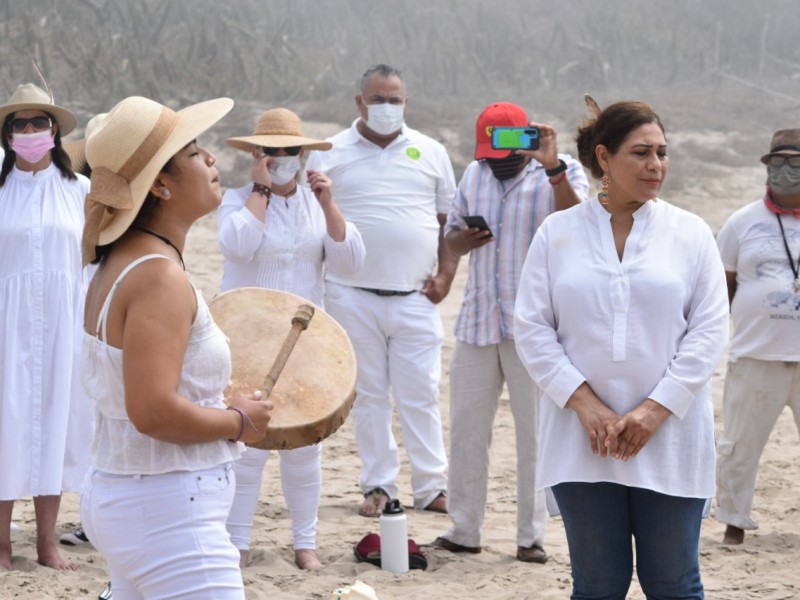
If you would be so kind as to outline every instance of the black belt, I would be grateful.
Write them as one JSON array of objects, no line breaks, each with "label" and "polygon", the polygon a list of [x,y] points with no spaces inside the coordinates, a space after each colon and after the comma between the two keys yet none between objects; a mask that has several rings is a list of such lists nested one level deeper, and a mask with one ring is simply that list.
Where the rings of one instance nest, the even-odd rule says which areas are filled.
[{"label": "black belt", "polygon": [[407,296],[414,293],[417,290],[406,291],[388,290],[365,288],[361,287],[357,289],[369,292],[375,294],[379,296]]}]

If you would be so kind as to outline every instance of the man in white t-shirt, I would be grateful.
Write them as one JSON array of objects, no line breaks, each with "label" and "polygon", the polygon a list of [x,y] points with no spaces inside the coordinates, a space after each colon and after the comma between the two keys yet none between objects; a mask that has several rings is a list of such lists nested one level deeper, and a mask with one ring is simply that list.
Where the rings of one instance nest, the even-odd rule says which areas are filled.
[{"label": "man in white t-shirt", "polygon": [[358,364],[357,394],[352,412],[358,452],[362,462],[360,485],[365,497],[358,512],[365,517],[378,517],[388,499],[398,496],[396,480],[400,465],[398,448],[392,430],[392,396],[395,400],[410,464],[414,507],[446,513],[447,462],[442,433],[438,394],[441,371],[440,354],[444,333],[437,306],[448,294],[458,260],[449,254],[443,242],[443,228],[456,190],[450,158],[441,144],[404,124],[406,88],[399,70],[381,63],[365,71],[355,101],[360,115],[349,128],[332,137],[333,149],[310,157],[306,169],[323,172],[332,180],[334,197],[344,216],[358,227],[367,250],[364,267],[353,276],[326,273],[325,309],[345,328],[354,346]]},{"label": "man in white t-shirt", "polygon": [[719,233],[717,239],[726,272],[734,327],[723,399],[723,433],[718,443],[717,488],[717,520],[727,524],[723,544],[743,544],[745,530],[758,528],[751,515],[758,463],[769,436],[784,407],[790,406],[800,431],[800,280],[800,129],[785,129],[774,132],[769,152],[760,159],[767,167],[767,189],[765,197],[743,207],[731,216]]}]

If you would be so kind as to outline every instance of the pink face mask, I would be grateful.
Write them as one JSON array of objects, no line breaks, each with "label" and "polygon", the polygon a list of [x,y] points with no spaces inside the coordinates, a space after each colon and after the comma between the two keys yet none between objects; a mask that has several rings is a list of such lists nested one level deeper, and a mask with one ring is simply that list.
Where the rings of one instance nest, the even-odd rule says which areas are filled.
[{"label": "pink face mask", "polygon": [[44,131],[27,134],[14,134],[12,138],[11,149],[27,162],[33,164],[37,163],[55,146],[54,139],[50,131]]}]

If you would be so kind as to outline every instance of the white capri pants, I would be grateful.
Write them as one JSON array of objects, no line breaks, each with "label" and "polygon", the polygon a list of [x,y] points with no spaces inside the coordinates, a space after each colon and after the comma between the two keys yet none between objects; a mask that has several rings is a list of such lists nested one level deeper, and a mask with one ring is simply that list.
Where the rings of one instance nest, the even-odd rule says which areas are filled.
[{"label": "white capri pants", "polygon": [[107,474],[93,469],[86,476],[81,497],[81,521],[88,537],[106,559],[112,584],[114,600],[158,600],[162,599],[223,600],[244,600],[245,596],[239,561],[239,553],[232,543],[225,527],[235,488],[235,477],[231,463],[199,471],[172,472],[160,475],[125,476]]},{"label": "white capri pants", "polygon": [[[282,489],[286,503],[291,515],[293,536],[293,546],[295,550],[308,549],[316,549],[316,530],[320,500],[322,479],[321,468],[321,445],[318,444],[290,450],[279,450]],[[262,483],[264,468],[270,455],[270,451],[247,447],[235,464],[236,480],[236,493],[227,523],[227,528],[233,543],[239,550],[248,550],[250,546],[251,531],[255,512]]]}]

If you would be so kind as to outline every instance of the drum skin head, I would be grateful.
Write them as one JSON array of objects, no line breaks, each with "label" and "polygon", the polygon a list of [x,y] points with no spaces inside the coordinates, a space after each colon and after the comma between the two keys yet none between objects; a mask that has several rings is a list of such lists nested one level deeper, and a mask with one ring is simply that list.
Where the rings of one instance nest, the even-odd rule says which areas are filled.
[{"label": "drum skin head", "polygon": [[[355,399],[356,361],[351,343],[345,330],[330,316],[317,306],[306,331],[302,332],[270,395],[274,408],[266,436],[262,441],[248,445],[262,449],[291,449],[318,443],[336,431],[347,417]],[[286,292],[246,286],[216,295],[208,304],[214,320],[228,338],[232,356],[232,380],[225,392],[227,402],[237,392],[252,392],[261,389],[279,351],[292,327],[292,320],[301,304],[314,305],[301,297]]]}]

